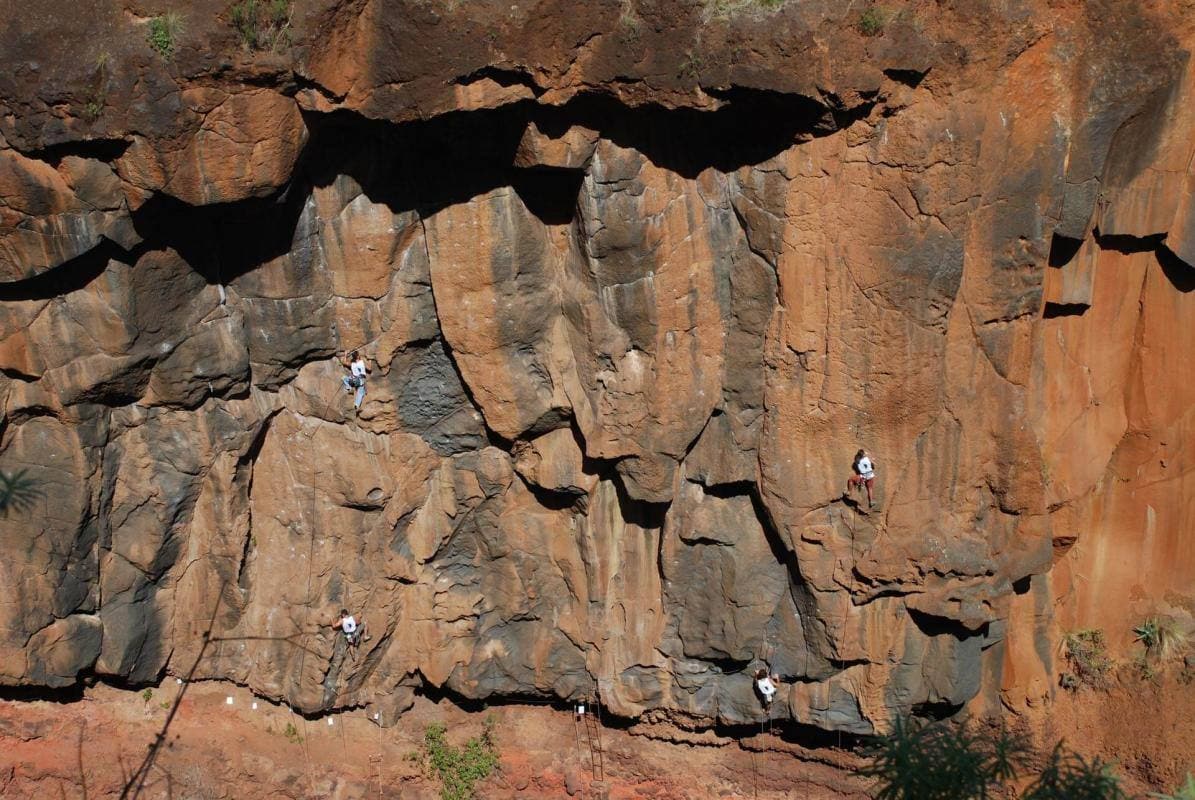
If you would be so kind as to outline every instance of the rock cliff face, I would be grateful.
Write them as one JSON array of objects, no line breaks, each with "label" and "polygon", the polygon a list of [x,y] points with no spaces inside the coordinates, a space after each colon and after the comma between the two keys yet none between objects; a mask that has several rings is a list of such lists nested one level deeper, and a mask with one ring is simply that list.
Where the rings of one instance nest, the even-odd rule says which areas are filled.
[{"label": "rock cliff face", "polygon": [[[1050,693],[1057,602],[1065,624],[1195,603],[1195,387],[1188,362],[1195,345],[1194,5],[1187,2],[913,2],[869,28],[849,3],[709,4],[675,2],[460,4],[430,0],[299,0],[277,53],[245,50],[222,2],[190,3],[169,60],[145,42],[158,3],[110,0],[88,17],[40,0],[9,11],[0,45],[0,331],[1,467],[27,470],[43,492],[33,510],[0,518],[0,684],[63,687],[91,674],[134,684],[191,667],[214,615],[213,636],[196,676],[229,679],[308,712],[365,705],[388,725],[423,691],[463,698],[600,697],[619,716],[657,711],[711,725],[760,719],[747,670],[765,660],[785,678],[777,715],[827,731],[882,732],[897,714],[950,714],[978,696],[1015,705]],[[875,508],[844,492],[853,453],[863,445],[880,463]],[[333,355],[360,348],[374,367],[359,417]],[[342,605],[364,616],[373,635],[353,657],[326,626]]]}]

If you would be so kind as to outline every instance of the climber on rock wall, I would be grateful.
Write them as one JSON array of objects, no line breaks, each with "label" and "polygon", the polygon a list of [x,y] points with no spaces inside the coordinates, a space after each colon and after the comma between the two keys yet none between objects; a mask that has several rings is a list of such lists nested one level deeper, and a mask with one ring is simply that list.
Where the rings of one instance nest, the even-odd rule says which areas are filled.
[{"label": "climber on rock wall", "polygon": [[761,667],[754,673],[755,683],[755,687],[761,697],[765,709],[769,708],[777,693],[776,683],[780,681],[777,673],[770,673],[766,667]]},{"label": "climber on rock wall", "polygon": [[345,637],[347,643],[352,646],[357,646],[361,640],[367,641],[370,637],[364,635],[365,627],[364,619],[359,621],[348,612],[347,609],[341,609],[338,619],[332,624],[332,628],[341,630]]},{"label": "climber on rock wall", "polygon": [[359,415],[365,392],[365,388],[367,376],[371,371],[363,358],[359,357],[359,352],[354,350],[347,357],[341,356],[340,363],[349,371],[348,375],[343,376],[342,381],[345,391],[349,392],[355,389],[354,409]]},{"label": "climber on rock wall", "polygon": [[873,503],[872,488],[875,478],[875,464],[864,449],[860,449],[856,454],[852,466],[855,473],[848,479],[848,493],[854,490],[861,485],[866,489],[868,507],[871,508]]}]

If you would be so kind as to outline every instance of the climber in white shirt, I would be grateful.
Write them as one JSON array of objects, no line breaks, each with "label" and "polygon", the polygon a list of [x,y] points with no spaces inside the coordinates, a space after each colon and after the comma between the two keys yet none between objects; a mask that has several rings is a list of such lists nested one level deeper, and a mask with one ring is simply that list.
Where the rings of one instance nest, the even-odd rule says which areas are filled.
[{"label": "climber in white shirt", "polygon": [[769,674],[768,668],[762,667],[754,672],[755,683],[755,687],[762,699],[765,708],[768,708],[773,701],[777,693],[777,689],[776,684],[779,680],[779,676],[774,673]]},{"label": "climber in white shirt", "polygon": [[848,479],[848,493],[852,492],[861,485],[866,489],[868,507],[871,508],[873,503],[872,487],[875,479],[875,465],[868,454],[864,449],[860,449],[856,454],[853,464],[854,475]]},{"label": "climber in white shirt", "polygon": [[366,378],[371,371],[363,358],[359,357],[358,351],[352,351],[347,358],[340,359],[343,366],[349,371],[348,375],[343,376],[342,381],[346,393],[356,389],[354,404],[355,411],[359,414],[365,393]]},{"label": "climber in white shirt", "polygon": [[[345,609],[341,609],[339,618],[333,623],[331,627],[339,630],[344,634],[346,641],[349,645],[356,646],[362,639],[364,633],[365,625],[364,620],[359,621]],[[364,636],[364,640],[368,640],[370,636]]]}]

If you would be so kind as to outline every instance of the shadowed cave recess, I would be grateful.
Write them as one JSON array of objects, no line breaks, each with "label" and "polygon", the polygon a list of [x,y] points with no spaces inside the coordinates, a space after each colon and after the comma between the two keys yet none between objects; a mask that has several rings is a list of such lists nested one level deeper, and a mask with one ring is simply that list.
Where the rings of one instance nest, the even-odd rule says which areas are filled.
[{"label": "shadowed cave recess", "polygon": [[[1088,195],[1060,179],[1069,150],[1059,141],[989,181],[939,180],[933,170],[981,164],[980,140],[1020,153],[1017,130],[914,111],[902,138],[892,92],[916,93],[924,73],[898,70],[851,107],[762,89],[721,89],[716,112],[628,104],[590,93],[551,108],[529,100],[409,122],[380,122],[350,111],[303,111],[304,142],[284,185],[238,201],[191,205],[162,190],[128,211],[128,227],[40,274],[2,284],[6,413],[0,443],[4,463],[24,465],[44,488],[9,575],[16,590],[0,661],[4,697],[72,695],[84,679],[138,687],[190,669],[210,622],[214,639],[193,677],[227,680],[310,715],[358,707],[389,726],[422,694],[463,704],[599,699],[612,720],[665,720],[685,728],[735,732],[766,720],[749,674],[765,663],[782,677],[772,714],[778,730],[809,741],[883,733],[897,716],[948,717],[972,703],[1006,702],[1009,618],[1026,627],[1018,657],[1050,676],[1046,575],[1074,542],[1095,476],[1057,473],[1056,444],[1071,433],[1055,419],[1097,413],[1086,399],[1071,415],[1052,404],[1068,354],[1055,326],[1081,326],[1121,289],[1096,286],[1094,263],[1131,259],[1137,294],[1188,300],[1192,269],[1162,231],[1104,234],[1072,207]],[[20,156],[61,171],[71,158],[101,171],[129,157],[136,145],[117,141],[31,150]],[[373,368],[359,415],[342,389],[336,356],[359,349]],[[845,488],[854,451],[865,445],[880,463],[875,506]],[[350,658],[328,625],[342,606],[365,618],[372,637]],[[1131,426],[1123,425],[1092,461],[1111,470]],[[966,144],[917,136],[967,125]],[[1119,164],[1114,136],[1086,144]]]}]

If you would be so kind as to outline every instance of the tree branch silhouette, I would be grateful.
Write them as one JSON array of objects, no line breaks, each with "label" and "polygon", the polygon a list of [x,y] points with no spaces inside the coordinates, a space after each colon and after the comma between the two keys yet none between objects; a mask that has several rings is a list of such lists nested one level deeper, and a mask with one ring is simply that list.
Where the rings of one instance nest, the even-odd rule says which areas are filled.
[{"label": "tree branch silhouette", "polygon": [[302,631],[286,636],[245,636],[221,637],[212,635],[228,583],[226,579],[221,585],[209,623],[202,635],[202,645],[195,659],[183,680],[182,688],[174,700],[162,727],[149,747],[147,754],[139,766],[126,780],[119,800],[136,800],[145,787],[147,779],[163,746],[167,740],[167,734],[177,714],[184,696],[209,648],[213,643],[239,641],[282,641],[307,653],[319,656],[320,654],[294,639],[308,632]]}]

